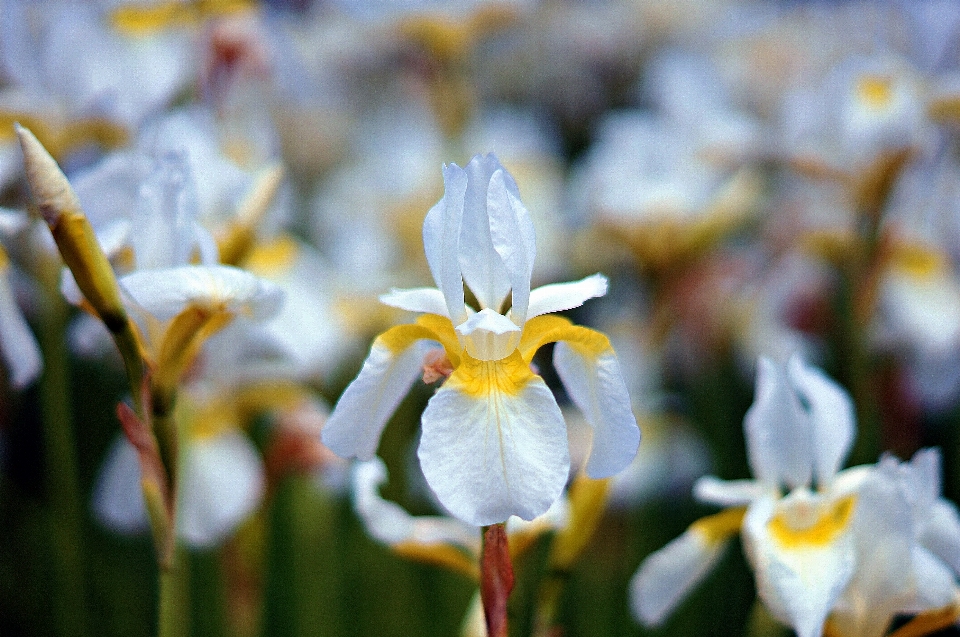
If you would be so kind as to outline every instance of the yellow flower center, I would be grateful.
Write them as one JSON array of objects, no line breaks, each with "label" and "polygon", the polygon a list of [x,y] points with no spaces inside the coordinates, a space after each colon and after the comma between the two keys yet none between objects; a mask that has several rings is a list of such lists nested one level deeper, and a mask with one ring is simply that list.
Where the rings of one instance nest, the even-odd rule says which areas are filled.
[{"label": "yellow flower center", "polygon": [[856,90],[856,94],[859,101],[868,107],[876,110],[880,110],[888,107],[893,99],[893,82],[890,77],[877,75],[865,75],[857,80]]},{"label": "yellow flower center", "polygon": [[462,353],[462,361],[447,382],[448,386],[474,398],[480,398],[494,394],[504,394],[510,396],[518,394],[534,376],[528,363],[524,361],[519,352],[515,351],[504,359],[487,361],[475,359],[466,352]]},{"label": "yellow flower center", "polygon": [[768,523],[768,529],[774,541],[786,548],[798,548],[806,546],[825,546],[831,543],[845,531],[852,519],[856,498],[851,495],[825,505],[812,500],[795,502],[779,511]]}]

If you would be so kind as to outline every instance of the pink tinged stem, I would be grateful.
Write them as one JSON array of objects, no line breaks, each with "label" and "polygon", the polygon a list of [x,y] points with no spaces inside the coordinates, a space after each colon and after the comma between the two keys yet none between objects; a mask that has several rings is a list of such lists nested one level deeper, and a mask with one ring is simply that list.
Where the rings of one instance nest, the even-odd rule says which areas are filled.
[{"label": "pink tinged stem", "polygon": [[483,546],[481,558],[481,574],[480,593],[489,637],[508,637],[507,609],[507,602],[514,585],[514,574],[509,551],[505,523],[499,523],[483,528]]}]

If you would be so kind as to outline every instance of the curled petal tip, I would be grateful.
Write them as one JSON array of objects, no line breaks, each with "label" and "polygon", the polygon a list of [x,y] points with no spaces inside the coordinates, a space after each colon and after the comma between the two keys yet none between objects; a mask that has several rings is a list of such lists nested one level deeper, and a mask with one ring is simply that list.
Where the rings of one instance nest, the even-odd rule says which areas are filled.
[{"label": "curled petal tip", "polygon": [[54,159],[29,129],[17,124],[13,124],[23,153],[25,170],[30,189],[40,213],[49,226],[55,226],[64,212],[72,210],[80,211],[80,204],[70,184]]}]

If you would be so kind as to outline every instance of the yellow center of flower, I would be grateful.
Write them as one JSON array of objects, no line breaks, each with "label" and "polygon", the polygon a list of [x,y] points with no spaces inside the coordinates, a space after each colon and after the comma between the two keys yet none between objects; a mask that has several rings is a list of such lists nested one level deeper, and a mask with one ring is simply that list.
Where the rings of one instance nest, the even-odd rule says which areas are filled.
[{"label": "yellow center of flower", "polygon": [[848,526],[852,519],[856,498],[851,495],[831,503],[825,507],[815,502],[799,502],[778,512],[768,523],[768,529],[774,541],[786,548],[795,548],[807,546],[826,546],[833,542]]},{"label": "yellow center of flower", "polygon": [[447,386],[457,390],[473,398],[481,398],[495,394],[512,396],[518,394],[534,376],[528,363],[524,361],[519,352],[515,351],[504,359],[486,361],[475,359],[466,352],[462,353],[462,361],[447,382]]},{"label": "yellow center of flower", "polygon": [[856,95],[860,102],[873,109],[880,110],[888,107],[893,99],[893,83],[891,77],[876,75],[865,75],[857,80],[856,91]]}]

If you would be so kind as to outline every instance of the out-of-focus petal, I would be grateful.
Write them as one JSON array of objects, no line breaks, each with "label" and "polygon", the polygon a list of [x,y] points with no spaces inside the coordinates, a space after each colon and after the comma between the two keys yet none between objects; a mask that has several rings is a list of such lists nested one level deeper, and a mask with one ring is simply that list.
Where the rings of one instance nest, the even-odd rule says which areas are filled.
[{"label": "out-of-focus petal", "polygon": [[813,454],[810,424],[783,370],[767,358],[761,357],[758,362],[755,400],[745,415],[744,426],[747,443],[748,460],[754,477],[769,484],[785,484],[790,488],[809,485],[812,476]]},{"label": "out-of-focus petal", "polygon": [[693,490],[695,498],[702,502],[722,506],[733,506],[746,505],[765,496],[774,497],[778,495],[770,485],[756,480],[722,480],[713,476],[704,476],[695,482]]},{"label": "out-of-focus petal", "polygon": [[572,282],[544,285],[533,290],[530,294],[530,302],[527,314],[528,319],[548,313],[557,312],[579,307],[587,300],[605,295],[608,288],[608,282],[606,277],[600,274],[594,274],[578,281]]},{"label": "out-of-focus petal", "polygon": [[402,325],[390,329],[375,340],[358,376],[344,391],[322,430],[322,438],[325,445],[340,457],[356,457],[362,460],[370,460],[375,453],[382,431],[390,417],[417,377],[421,374],[424,356],[431,346],[425,339],[434,340],[436,335],[419,325]]},{"label": "out-of-focus petal", "polygon": [[846,391],[818,369],[805,364],[799,357],[795,356],[789,360],[788,373],[791,381],[809,406],[809,417],[813,434],[814,474],[821,488],[826,487],[840,468],[848,453],[855,435],[855,415],[852,401]]},{"label": "out-of-focus petal", "polygon": [[[834,502],[820,501],[808,492],[798,489],[782,500],[764,498],[751,505],[744,521],[743,532],[744,547],[755,574],[758,593],[773,615],[793,628],[799,637],[821,637],[825,620],[855,571],[855,556],[853,535],[849,532],[853,506],[853,498]],[[818,516],[813,520],[805,519],[812,514]]]},{"label": "out-of-focus petal", "polygon": [[670,614],[690,591],[711,571],[738,530],[742,512],[730,511],[705,518],[693,524],[686,532],[646,558],[630,582],[630,602],[635,617],[647,626],[658,626]]},{"label": "out-of-focus petal", "polygon": [[635,456],[640,440],[640,432],[622,376],[618,360],[606,336],[598,332],[577,326],[571,326],[568,337],[558,341],[554,351],[554,364],[566,390],[574,402],[584,413],[594,432],[590,454],[586,466],[586,473],[593,478],[609,477],[628,466]]},{"label": "out-of-focus petal", "polygon": [[449,544],[463,548],[472,554],[479,556],[480,530],[454,518],[439,516],[413,516],[397,504],[384,499],[379,495],[378,490],[387,480],[386,467],[379,458],[375,457],[368,461],[359,463],[354,467],[353,486],[355,509],[371,535],[380,541],[390,545],[409,543],[424,545]]},{"label": "out-of-focus petal", "polygon": [[482,526],[506,521],[512,515],[530,520],[544,513],[561,494],[569,472],[569,455],[565,424],[553,395],[541,378],[532,374],[527,365],[517,353],[503,361],[479,361],[467,358],[430,401],[422,417],[423,431],[418,453],[426,480],[442,504],[454,515],[469,524]]},{"label": "out-of-focus petal", "polygon": [[910,504],[900,484],[901,475],[896,462],[890,459],[868,474],[857,491],[857,502],[853,520],[856,557],[856,570],[835,606],[831,622],[841,630],[854,630],[854,634],[866,637],[883,637],[895,615],[905,610],[915,594],[914,559],[914,528]]},{"label": "out-of-focus petal", "polygon": [[435,288],[415,288],[411,289],[393,289],[389,292],[380,296],[378,300],[387,305],[409,311],[436,314],[449,318],[447,305],[442,292]]},{"label": "out-of-focus petal", "polygon": [[28,385],[40,375],[43,365],[41,353],[36,340],[17,304],[9,278],[9,269],[5,266],[6,256],[0,247],[0,351],[9,374],[12,386],[19,389]]},{"label": "out-of-focus petal", "polygon": [[512,302],[511,317],[517,325],[522,326],[526,319],[530,296],[530,285],[536,252],[534,228],[529,214],[520,200],[516,185],[509,173],[501,167],[491,176],[487,198],[487,208],[491,238],[495,250],[502,260],[510,280],[512,292]]},{"label": "out-of-focus petal", "polygon": [[239,314],[258,320],[269,318],[278,310],[283,297],[282,289],[272,283],[243,270],[229,266],[218,265],[214,266],[186,266],[155,270],[140,270],[120,278],[121,286],[137,305],[160,320],[171,319],[190,305]]},{"label": "out-of-focus petal", "polygon": [[960,516],[955,505],[944,499],[939,499],[930,510],[924,524],[920,538],[921,544],[950,566],[958,578],[960,578]]},{"label": "out-of-focus petal", "polygon": [[427,213],[423,226],[423,235],[424,247],[429,266],[437,286],[443,294],[448,310],[445,314],[457,325],[466,320],[463,285],[459,256],[464,208],[464,199],[468,184],[467,172],[452,163],[443,167],[444,187],[444,197]]},{"label": "out-of-focus petal", "polygon": [[178,511],[178,535],[189,544],[196,547],[208,547],[214,545],[233,531],[237,525],[255,510],[262,498],[264,487],[264,471],[261,459],[251,441],[239,431],[228,430],[213,438],[193,440],[186,452],[183,463]]},{"label": "out-of-focus petal", "polygon": [[93,489],[92,506],[94,515],[99,521],[112,530],[126,534],[137,533],[148,529],[148,520],[141,487],[141,471],[136,450],[124,436],[118,436],[109,449]]}]

